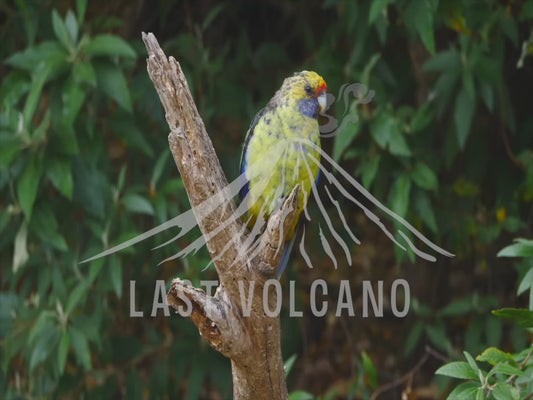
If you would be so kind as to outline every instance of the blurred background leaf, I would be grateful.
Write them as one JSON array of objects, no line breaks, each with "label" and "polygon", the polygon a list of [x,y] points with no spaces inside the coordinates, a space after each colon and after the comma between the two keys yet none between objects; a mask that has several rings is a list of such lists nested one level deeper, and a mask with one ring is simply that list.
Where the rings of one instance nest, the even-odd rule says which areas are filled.
[{"label": "blurred background leaf", "polygon": [[[294,255],[286,276],[297,281],[295,296],[305,318],[282,316],[285,359],[297,354],[289,379],[290,398],[365,399],[382,385],[409,371],[431,346],[452,360],[494,345],[510,353],[525,348],[530,341],[526,330],[489,314],[495,308],[516,308],[533,304],[530,264],[495,255],[515,237],[531,237],[533,186],[533,116],[531,112],[533,0],[519,2],[488,0],[484,2],[416,0],[292,2],[200,1],[133,2],[20,0],[0,3],[2,21],[0,55],[0,283],[0,398],[158,398],[219,399],[231,397],[230,362],[208,347],[190,321],[178,317],[150,316],[156,281],[181,276],[195,282],[216,278],[205,249],[182,260],[157,264],[191,243],[200,232],[153,251],[177,233],[171,230],[108,258],[81,265],[79,261],[160,224],[189,208],[187,195],[169,154],[164,113],[147,73],[141,31],[154,32],[167,54],[179,59],[228,178],[236,178],[243,137],[254,115],[270,98],[285,77],[301,69],[312,69],[324,76],[335,100],[329,113],[339,121],[336,138],[324,138],[322,146],[372,193],[436,243],[457,255],[434,264],[404,256],[354,204],[340,202],[347,222],[363,245],[350,247],[353,267],[332,269],[317,239],[309,233],[306,250],[318,268],[308,269],[300,256]],[[384,280],[384,318],[360,319],[361,280]],[[411,387],[416,395],[443,393],[448,382],[432,375],[442,362],[432,357],[427,367],[417,371]],[[392,318],[389,287],[397,277],[410,282],[411,310],[405,319]],[[309,287],[315,279],[326,279],[331,307],[326,317],[316,318],[310,312]],[[350,280],[356,317],[336,317],[332,314],[341,279]],[[529,256],[529,241],[508,246],[499,256]],[[135,310],[144,312],[144,318],[130,318],[130,281],[134,280]],[[364,83],[368,88],[352,94],[343,84]],[[401,398],[401,386],[386,393],[392,398]]]}]

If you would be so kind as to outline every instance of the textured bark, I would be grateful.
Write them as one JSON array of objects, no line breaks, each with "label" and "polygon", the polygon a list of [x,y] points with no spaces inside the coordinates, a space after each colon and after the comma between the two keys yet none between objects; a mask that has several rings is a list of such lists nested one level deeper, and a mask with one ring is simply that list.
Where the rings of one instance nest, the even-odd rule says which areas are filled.
[{"label": "textured bark", "polygon": [[[300,188],[296,188],[276,213],[271,216],[261,239],[262,249],[252,260],[242,251],[247,232],[240,220],[229,222],[236,208],[234,201],[224,190],[228,184],[179,64],[173,57],[167,58],[153,34],[142,33],[142,38],[148,50],[148,72],[155,86],[166,113],[166,119],[170,128],[169,143],[175,162],[183,180],[200,229],[207,239],[207,246],[218,273],[220,284],[213,297],[209,296],[202,290],[186,285],[181,279],[175,279],[168,294],[169,304],[177,310],[192,304],[191,318],[198,328],[200,333],[213,347],[231,360],[234,390],[234,399],[288,399],[281,348],[281,329],[279,317],[268,317],[264,312],[263,289],[268,280],[276,277],[282,251],[278,250],[278,243],[285,241],[280,237],[295,220]],[[253,283],[253,291],[250,316],[242,309],[251,287]],[[211,237],[206,235],[219,227],[226,222],[225,228]],[[271,293],[268,301],[273,302],[277,297]],[[275,309],[272,303],[268,309]],[[240,286],[243,290],[242,300]]]}]

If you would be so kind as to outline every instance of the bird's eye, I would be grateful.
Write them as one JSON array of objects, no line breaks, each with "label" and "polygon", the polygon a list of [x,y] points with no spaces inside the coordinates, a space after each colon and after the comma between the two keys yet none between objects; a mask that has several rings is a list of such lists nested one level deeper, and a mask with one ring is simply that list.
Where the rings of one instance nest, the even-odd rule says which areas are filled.
[{"label": "bird's eye", "polygon": [[305,90],[306,94],[310,95],[314,92],[313,91],[312,87],[309,84],[305,86]]}]

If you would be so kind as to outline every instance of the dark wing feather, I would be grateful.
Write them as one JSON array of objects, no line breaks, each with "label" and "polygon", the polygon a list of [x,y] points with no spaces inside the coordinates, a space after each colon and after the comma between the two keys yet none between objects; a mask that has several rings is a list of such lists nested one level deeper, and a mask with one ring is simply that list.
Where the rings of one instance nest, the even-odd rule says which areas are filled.
[{"label": "dark wing feather", "polygon": [[[243,174],[247,168],[246,161],[246,154],[250,141],[253,136],[255,128],[261,118],[270,108],[267,106],[259,111],[254,118],[249,128],[245,137],[245,141],[244,142],[240,160],[240,165],[239,169],[241,174]],[[245,182],[247,183],[240,189],[239,196],[241,200],[246,196],[249,190],[249,182]]]}]

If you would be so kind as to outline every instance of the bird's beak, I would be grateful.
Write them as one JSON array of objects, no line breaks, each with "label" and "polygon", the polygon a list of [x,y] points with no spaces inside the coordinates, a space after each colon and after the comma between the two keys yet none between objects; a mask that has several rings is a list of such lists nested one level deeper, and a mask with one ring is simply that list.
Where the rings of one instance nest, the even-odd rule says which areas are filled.
[{"label": "bird's beak", "polygon": [[325,111],[327,104],[327,99],[326,92],[321,93],[317,98],[319,105],[321,114]]}]

